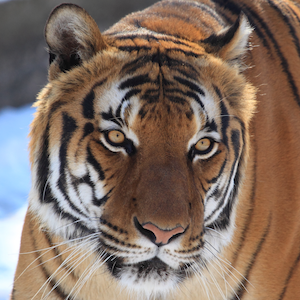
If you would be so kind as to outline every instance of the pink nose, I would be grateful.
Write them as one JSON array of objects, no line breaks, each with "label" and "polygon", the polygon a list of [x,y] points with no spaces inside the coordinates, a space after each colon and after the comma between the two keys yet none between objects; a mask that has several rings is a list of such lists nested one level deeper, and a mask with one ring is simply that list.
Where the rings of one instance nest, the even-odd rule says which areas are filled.
[{"label": "pink nose", "polygon": [[156,237],[155,244],[167,244],[171,237],[184,232],[184,229],[180,226],[177,227],[170,230],[163,230],[151,223],[147,223],[141,227],[152,232],[155,236]]}]

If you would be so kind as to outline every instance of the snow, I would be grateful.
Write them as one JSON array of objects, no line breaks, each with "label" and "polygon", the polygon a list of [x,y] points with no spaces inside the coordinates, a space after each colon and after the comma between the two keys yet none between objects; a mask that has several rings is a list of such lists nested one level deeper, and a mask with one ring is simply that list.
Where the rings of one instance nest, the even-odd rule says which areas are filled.
[{"label": "snow", "polygon": [[19,249],[22,226],[27,206],[27,199],[30,187],[30,172],[28,152],[28,142],[29,124],[31,123],[35,109],[27,105],[21,108],[5,108],[0,111],[0,239],[1,243],[0,250],[0,300],[5,300],[9,299],[9,295],[12,288],[13,278],[17,262]]}]

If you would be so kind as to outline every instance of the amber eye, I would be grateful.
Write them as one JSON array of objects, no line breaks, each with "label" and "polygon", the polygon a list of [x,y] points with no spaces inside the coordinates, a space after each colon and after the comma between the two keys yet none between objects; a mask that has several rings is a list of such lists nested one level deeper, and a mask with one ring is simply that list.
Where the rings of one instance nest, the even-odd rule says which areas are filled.
[{"label": "amber eye", "polygon": [[112,130],[107,133],[107,137],[108,141],[112,143],[112,144],[116,144],[117,145],[122,144],[125,140],[125,135],[120,131],[116,130]]},{"label": "amber eye", "polygon": [[208,138],[201,138],[195,145],[195,150],[200,154],[206,154],[210,152],[213,149],[214,143],[215,142]]}]

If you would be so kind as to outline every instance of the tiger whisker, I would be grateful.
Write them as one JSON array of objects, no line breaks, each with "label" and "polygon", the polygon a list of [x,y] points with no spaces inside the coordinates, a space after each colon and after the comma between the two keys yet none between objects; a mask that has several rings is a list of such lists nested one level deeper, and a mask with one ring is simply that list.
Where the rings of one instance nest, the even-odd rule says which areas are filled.
[{"label": "tiger whisker", "polygon": [[52,288],[46,295],[42,297],[42,299],[46,299],[51,293],[51,292],[59,286],[71,273],[89,257],[93,254],[93,248],[92,248],[88,251],[85,250],[80,247],[75,246],[73,251],[72,252],[63,262],[50,277],[51,279],[57,275],[59,275],[62,270],[63,272],[63,267],[73,260],[73,258],[81,252],[80,256],[71,263],[71,269],[66,272],[56,283]]},{"label": "tiger whisker", "polygon": [[[224,274],[225,271],[228,277],[228,273],[223,269],[223,266],[219,260],[215,261],[218,266],[220,267],[220,272],[213,263],[214,262],[208,261],[208,262],[211,266],[220,276],[224,281],[225,285],[226,297],[222,292],[224,299],[227,299],[228,292],[227,289],[227,284],[231,290],[235,293],[235,291],[230,283],[229,283]],[[220,273],[221,271],[222,273],[222,274]]]},{"label": "tiger whisker", "polygon": [[[207,270],[211,277],[212,281],[213,281],[215,286],[220,294],[222,298],[226,300],[226,297],[223,292],[221,288],[214,275],[210,270],[208,267],[206,262],[201,258],[202,264],[205,265]],[[222,277],[222,275],[214,268],[218,274]],[[213,266],[212,263],[211,265]]]},{"label": "tiger whisker", "polygon": [[[30,267],[30,266],[40,259],[45,255],[51,251],[52,250],[56,248],[69,243],[69,241],[66,241],[59,244],[55,245],[51,247],[41,249],[33,251],[27,252],[21,252],[20,254],[24,255],[25,254],[41,253],[43,251],[47,251],[41,254],[29,264],[15,280],[15,283]],[[38,267],[38,266],[44,264],[42,263],[40,264],[39,264],[35,267],[32,270]],[[59,255],[56,256],[51,259],[54,259],[58,257]],[[81,237],[80,239],[82,239]],[[73,239],[72,241],[74,241]]]},{"label": "tiger whisker", "polygon": [[[90,266],[90,270],[86,269],[80,277],[76,284],[70,293],[77,288],[77,292],[74,294],[73,299],[75,299],[82,288],[83,286],[90,277],[108,260],[116,254],[112,254],[105,259],[105,260],[100,263],[102,264],[97,265],[97,263],[99,263],[104,255],[106,254],[106,250],[101,253],[102,254],[97,256],[96,263],[91,264]],[[83,277],[82,279],[80,278]]]},{"label": "tiger whisker", "polygon": [[103,252],[99,256],[99,254],[91,261],[89,265],[82,273],[73,287],[70,291],[68,296],[67,298],[68,300],[73,293],[77,288],[77,292],[72,296],[72,299],[76,299],[77,294],[78,295],[84,284],[90,277],[90,275],[88,278],[88,276],[93,268],[95,268],[96,264],[97,264],[98,260],[102,258]]},{"label": "tiger whisker", "polygon": [[45,201],[45,197],[47,185],[49,184],[50,178],[51,177],[48,177],[45,183],[43,190],[42,200]]},{"label": "tiger whisker", "polygon": [[[217,260],[227,265],[235,271],[248,283],[252,286],[253,286],[249,280],[241,273],[234,267],[233,266],[231,263],[225,260],[224,260],[217,256],[211,251],[207,248],[206,249],[212,253]],[[232,273],[239,282],[240,283],[241,283],[240,281],[233,273],[228,267],[225,267],[229,270],[228,271]],[[243,287],[247,290],[245,286],[243,284]]]},{"label": "tiger whisker", "polygon": [[[82,243],[83,244],[87,243],[89,239],[87,239],[78,244],[75,244],[62,251],[62,252],[51,258],[43,262],[35,267],[35,268],[44,264],[55,259],[60,256],[61,256],[69,251],[73,250],[71,249],[73,248],[80,247]],[[61,244],[58,246],[54,248],[56,248],[60,246],[61,246]]]},{"label": "tiger whisker", "polygon": [[[221,233],[214,229],[207,227],[205,227],[205,230],[209,230],[213,232],[214,233],[219,234],[220,237],[218,237],[219,239],[226,240],[226,237]],[[209,234],[211,237],[215,237],[214,236],[210,231]]]},{"label": "tiger whisker", "polygon": [[[220,267],[225,268],[227,276],[231,277],[231,278],[234,282],[239,284],[243,286],[244,289],[248,292],[248,291],[246,287],[239,278],[235,277],[237,276],[225,265],[229,265],[232,268],[244,279],[251,284],[240,272],[229,263],[224,260],[223,260],[212,252],[212,251],[205,247],[206,249],[207,250],[214,255],[216,259],[215,261]],[[235,294],[236,294],[235,290],[232,289]],[[236,296],[238,297],[237,294]]]},{"label": "tiger whisker", "polygon": [[[197,279],[197,280],[201,285],[205,291],[206,295],[207,295],[208,299],[212,299],[210,298],[209,289],[211,294],[211,290],[210,286],[207,286],[207,283],[205,281],[206,278],[203,278],[200,273],[199,270],[201,271],[202,270],[201,266],[198,266],[198,264],[199,262],[194,259],[194,263],[190,265]],[[204,265],[203,265],[204,267],[206,266]],[[197,265],[198,269],[196,267]]]}]

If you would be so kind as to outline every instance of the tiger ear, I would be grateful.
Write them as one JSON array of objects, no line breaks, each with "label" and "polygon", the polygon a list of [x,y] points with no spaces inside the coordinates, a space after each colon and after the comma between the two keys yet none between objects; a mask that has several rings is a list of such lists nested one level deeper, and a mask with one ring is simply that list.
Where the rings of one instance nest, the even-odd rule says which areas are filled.
[{"label": "tiger ear", "polygon": [[107,46],[96,23],[90,15],[82,8],[73,4],[61,4],[54,9],[50,15],[45,28],[45,38],[49,48],[49,60],[50,64],[49,71],[49,80],[55,79],[61,72],[65,72],[69,70],[94,56],[99,51],[104,50]]},{"label": "tiger ear", "polygon": [[248,43],[249,37],[252,32],[252,29],[248,22],[246,17],[242,12],[239,16],[233,25],[222,30],[218,34],[213,34],[204,40],[200,41],[202,42],[207,52],[215,54],[224,60],[232,64],[239,64],[239,62],[242,57],[248,49]]}]

